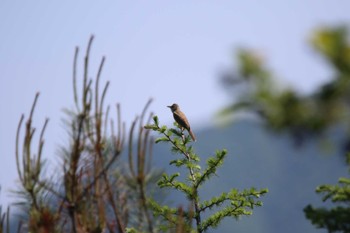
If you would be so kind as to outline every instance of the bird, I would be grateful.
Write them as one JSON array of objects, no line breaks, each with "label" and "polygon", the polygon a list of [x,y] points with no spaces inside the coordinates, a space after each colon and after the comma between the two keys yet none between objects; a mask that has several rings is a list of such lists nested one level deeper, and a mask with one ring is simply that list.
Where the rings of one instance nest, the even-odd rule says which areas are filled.
[{"label": "bird", "polygon": [[187,130],[193,141],[196,141],[196,138],[194,134],[191,129],[190,125],[185,115],[180,109],[179,105],[175,103],[170,106],[166,106],[170,108],[173,114],[173,116],[175,120],[179,125],[182,129],[184,129],[183,128]]}]

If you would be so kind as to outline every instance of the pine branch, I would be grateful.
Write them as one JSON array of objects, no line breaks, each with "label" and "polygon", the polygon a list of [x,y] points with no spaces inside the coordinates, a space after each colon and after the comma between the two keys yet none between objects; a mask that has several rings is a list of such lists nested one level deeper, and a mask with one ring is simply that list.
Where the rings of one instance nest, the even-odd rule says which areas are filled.
[{"label": "pine branch", "polygon": [[203,173],[199,178],[196,183],[195,186],[197,188],[204,182],[210,178],[211,176],[212,175],[216,173],[217,168],[223,164],[223,160],[225,159],[227,152],[226,150],[222,150],[224,151],[219,151],[216,153],[216,157],[209,158],[207,161],[207,167]]},{"label": "pine branch", "polygon": [[[184,155],[184,158],[176,159],[170,161],[170,165],[178,167],[187,167],[189,174],[189,179],[187,183],[176,180],[180,176],[180,172],[172,175],[163,174],[162,179],[157,183],[160,188],[164,187],[176,189],[185,194],[192,204],[194,211],[194,215],[184,215],[188,223],[193,218],[196,222],[196,232],[200,233],[210,228],[216,227],[226,217],[238,217],[244,215],[248,215],[252,214],[252,209],[256,206],[261,206],[262,202],[254,200],[267,192],[267,188],[259,191],[253,189],[240,191],[233,189],[228,193],[224,193],[207,201],[200,202],[198,190],[210,177],[216,173],[218,167],[222,165],[227,153],[227,150],[217,151],[215,155],[207,160],[207,166],[203,172],[199,164],[200,158],[195,154],[192,146],[187,145],[190,141],[189,137],[184,137],[180,128],[176,129],[173,128],[169,129],[165,126],[159,126],[158,116],[153,116],[153,124],[149,124],[144,127],[160,133],[161,137],[155,140],[156,143],[163,142],[171,144],[171,150],[176,153]],[[173,224],[179,215],[173,208],[171,213],[168,206],[162,206],[157,204],[153,204],[154,212],[163,216],[165,220]],[[201,216],[207,209],[211,210],[217,208],[223,205],[223,208],[215,212],[202,222]],[[176,128],[179,125],[175,124]]]}]

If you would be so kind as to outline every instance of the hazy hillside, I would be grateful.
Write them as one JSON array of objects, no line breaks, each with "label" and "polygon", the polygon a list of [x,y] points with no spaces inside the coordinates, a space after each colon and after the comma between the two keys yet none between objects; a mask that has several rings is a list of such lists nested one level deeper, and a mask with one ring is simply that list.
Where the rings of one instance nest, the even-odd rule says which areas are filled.
[{"label": "hazy hillside", "polygon": [[[204,197],[210,197],[223,191],[227,191],[231,188],[249,188],[253,186],[257,188],[269,188],[269,193],[262,199],[264,206],[256,209],[251,217],[244,217],[237,221],[233,219],[228,219],[214,232],[235,232],[264,233],[327,232],[315,228],[304,217],[303,209],[307,204],[324,205],[314,191],[316,186],[325,183],[336,183],[339,176],[348,176],[344,159],[334,146],[332,150],[322,150],[321,141],[308,142],[301,148],[295,148],[286,135],[279,135],[268,132],[257,122],[247,121],[241,121],[229,127],[220,129],[216,128],[206,129],[196,133],[198,138],[195,147],[197,154],[201,155],[204,162],[208,155],[212,155],[217,149],[228,148],[229,154],[226,162],[218,173],[218,177],[214,177],[212,181],[201,191]],[[170,153],[168,144],[159,144],[154,147],[154,161],[157,166],[161,166],[170,171],[175,171],[168,163],[175,155]],[[178,202],[180,198],[175,193],[171,198],[174,202]],[[335,132],[331,132],[333,138],[342,137]]]}]

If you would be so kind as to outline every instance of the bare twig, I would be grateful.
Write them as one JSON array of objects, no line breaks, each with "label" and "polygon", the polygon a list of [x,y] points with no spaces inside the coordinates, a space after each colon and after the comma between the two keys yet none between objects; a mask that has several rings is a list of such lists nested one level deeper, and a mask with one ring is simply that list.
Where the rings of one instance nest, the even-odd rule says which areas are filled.
[{"label": "bare twig", "polygon": [[79,49],[80,48],[76,47],[74,56],[73,69],[73,89],[74,97],[74,101],[76,105],[77,111],[80,112],[79,102],[78,101],[77,85],[76,81],[77,83],[77,64]]}]

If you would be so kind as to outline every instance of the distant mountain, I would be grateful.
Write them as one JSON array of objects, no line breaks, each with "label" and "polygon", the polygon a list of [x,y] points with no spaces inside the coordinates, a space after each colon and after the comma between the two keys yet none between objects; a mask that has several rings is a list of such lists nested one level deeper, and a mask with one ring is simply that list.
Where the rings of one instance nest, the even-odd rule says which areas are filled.
[{"label": "distant mountain", "polygon": [[[224,191],[228,191],[232,188],[247,189],[251,187],[259,188],[268,188],[269,192],[262,199],[264,206],[254,209],[253,216],[243,217],[239,220],[231,219],[226,219],[220,227],[210,232],[261,233],[293,233],[297,232],[320,233],[327,231],[316,229],[304,216],[303,209],[307,204],[312,204],[318,207],[325,205],[314,191],[318,185],[327,183],[335,184],[340,176],[348,176],[347,169],[344,161],[344,157],[340,152],[337,141],[341,136],[341,130],[333,130],[329,136],[336,142],[332,147],[325,147],[320,140],[311,140],[307,142],[300,148],[295,148],[293,143],[286,134],[275,134],[267,130],[258,122],[243,120],[225,128],[211,128],[195,132],[198,139],[194,144],[195,152],[202,157],[203,168],[208,156],[214,154],[216,150],[225,148],[229,152],[226,161],[218,172],[218,177],[214,177],[201,191],[202,196],[207,199]],[[154,166],[165,168],[169,172],[175,172],[174,167],[169,165],[169,161],[177,156],[170,152],[170,145],[161,143],[154,146]],[[170,198],[175,203],[179,203],[185,199],[178,193],[173,193]],[[329,148],[326,152],[324,148]],[[181,174],[185,174],[184,170]]]}]

